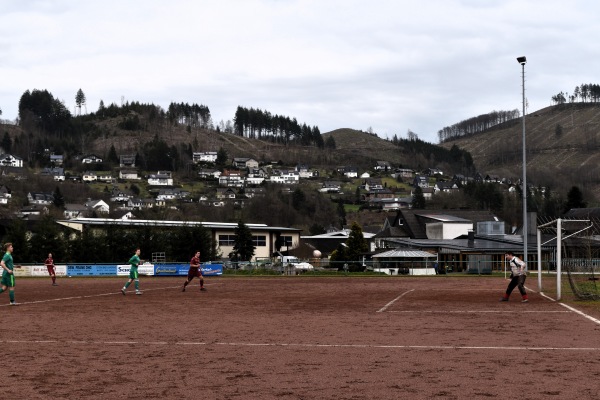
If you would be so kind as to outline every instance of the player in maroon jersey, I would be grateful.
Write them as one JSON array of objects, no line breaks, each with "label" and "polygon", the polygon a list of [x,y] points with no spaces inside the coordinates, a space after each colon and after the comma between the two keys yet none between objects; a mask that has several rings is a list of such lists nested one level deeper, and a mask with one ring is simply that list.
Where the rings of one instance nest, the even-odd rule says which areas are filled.
[{"label": "player in maroon jersey", "polygon": [[53,286],[57,286],[56,279],[55,267],[52,255],[53,254],[49,252],[48,257],[45,261],[45,264],[47,268],[49,274],[52,280],[52,284]]},{"label": "player in maroon jersey", "polygon": [[188,272],[187,279],[184,283],[182,288],[182,292],[185,292],[187,285],[192,281],[194,277],[198,277],[200,281],[200,291],[207,291],[204,287],[204,281],[201,268],[200,259],[200,251],[197,251],[190,261],[190,266]]}]

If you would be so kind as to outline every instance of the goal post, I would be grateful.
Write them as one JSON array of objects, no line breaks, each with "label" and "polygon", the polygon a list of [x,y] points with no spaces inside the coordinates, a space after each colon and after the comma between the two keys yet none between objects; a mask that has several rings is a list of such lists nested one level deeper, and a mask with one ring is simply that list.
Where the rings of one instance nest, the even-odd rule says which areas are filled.
[{"label": "goal post", "polygon": [[[587,257],[581,259],[581,254],[576,260],[571,252],[564,252],[568,254],[563,254],[563,246],[566,250],[566,241],[570,238],[578,235],[594,227],[594,223],[588,219],[582,220],[559,218],[538,226],[537,231],[537,247],[538,263],[537,267],[538,277],[538,291],[543,294],[542,265],[542,246],[556,240],[555,260],[556,276],[556,301],[561,300],[562,296],[562,285],[563,267],[564,265],[569,278],[569,283],[575,295],[580,296],[577,286],[572,277],[575,274],[585,274],[589,269],[593,279],[595,263],[590,251]],[[542,243],[542,231],[548,231],[555,232],[556,236],[549,239]],[[582,263],[586,265],[581,269]],[[578,264],[579,268],[575,265]]]}]

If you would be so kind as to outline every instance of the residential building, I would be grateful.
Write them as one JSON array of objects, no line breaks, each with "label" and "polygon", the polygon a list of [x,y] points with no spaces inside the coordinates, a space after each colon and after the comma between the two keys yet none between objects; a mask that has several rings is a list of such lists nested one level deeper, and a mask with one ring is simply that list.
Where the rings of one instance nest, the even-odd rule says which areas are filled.
[{"label": "residential building", "polygon": [[91,155],[84,156],[81,160],[82,164],[89,164],[102,163],[103,161],[103,159],[93,154],[89,154]]},{"label": "residential building", "polygon": [[129,169],[123,169],[119,171],[119,179],[126,180],[139,180],[140,178],[138,174],[137,170]]},{"label": "residential building", "polygon": [[236,187],[243,187],[245,183],[245,179],[244,175],[241,171],[231,170],[224,170],[222,174],[219,177],[219,186]]},{"label": "residential building", "polygon": [[216,162],[218,153],[214,151],[207,151],[203,152],[193,152],[192,156],[192,160],[194,164],[203,163],[214,163]]},{"label": "residential building", "polygon": [[51,193],[33,192],[29,192],[27,196],[29,204],[32,205],[49,205],[53,204],[54,200],[54,195]]},{"label": "residential building", "polygon": [[[142,229],[149,226],[165,229],[176,229],[183,226],[196,227],[203,227],[210,232],[210,236],[215,239],[218,253],[226,255],[231,253],[235,244],[237,223],[181,221],[159,220],[144,220],[132,219],[128,220],[99,218],[78,218],[74,219],[56,221],[60,224],[80,232],[86,230],[92,231],[103,230],[107,226],[117,225],[127,229]],[[265,224],[257,224],[249,223],[245,226],[251,231],[253,243],[255,247],[254,257],[251,261],[268,258],[278,251],[286,251],[294,249],[300,245],[300,230],[293,228],[269,226]]]},{"label": "residential building", "polygon": [[51,154],[49,158],[50,158],[50,163],[55,166],[60,166],[63,164],[64,160],[64,156],[60,154]]},{"label": "residential building", "polygon": [[85,207],[92,211],[95,211],[96,213],[107,214],[110,212],[110,207],[107,203],[102,200],[94,200],[90,199],[85,203]]},{"label": "residential building", "polygon": [[65,175],[64,168],[60,167],[52,167],[48,168],[48,167],[43,169],[40,175],[47,176],[52,176],[55,182],[56,181],[65,181]]},{"label": "residential building", "polygon": [[135,167],[135,162],[136,156],[134,155],[120,155],[119,158],[119,165],[121,168],[125,167],[132,168],[130,167]]},{"label": "residential building", "polygon": [[94,182],[98,180],[98,175],[93,171],[85,171],[82,177],[83,182]]},{"label": "residential building", "polygon": [[22,168],[23,166],[23,159],[19,157],[8,154],[2,154],[4,155],[0,155],[0,166],[4,166]]},{"label": "residential building", "polygon": [[237,157],[239,158],[234,158],[232,165],[237,168],[242,169],[246,169],[257,168],[259,167],[259,163],[255,160],[251,158],[247,158]]},{"label": "residential building", "polygon": [[149,175],[148,180],[147,179],[149,185],[160,186],[173,186],[173,179],[170,171],[158,171],[157,174],[153,174]]},{"label": "residential building", "polygon": [[77,204],[65,204],[63,214],[65,218],[70,219],[82,217],[87,217],[88,215],[89,209],[85,205]]},{"label": "residential building", "polygon": [[287,184],[297,184],[299,181],[299,175],[297,171],[293,170],[273,170],[273,171],[270,177],[270,183]]},{"label": "residential building", "polygon": [[391,164],[387,161],[377,161],[375,167],[374,165],[374,170],[379,171],[390,171],[391,169]]},{"label": "residential building", "polygon": [[221,173],[219,170],[213,169],[201,169],[198,173],[199,177],[203,179],[217,179],[220,177]]},{"label": "residential building", "polygon": [[339,181],[330,180],[323,182],[321,187],[318,192],[327,193],[338,193],[341,191],[342,183]]}]

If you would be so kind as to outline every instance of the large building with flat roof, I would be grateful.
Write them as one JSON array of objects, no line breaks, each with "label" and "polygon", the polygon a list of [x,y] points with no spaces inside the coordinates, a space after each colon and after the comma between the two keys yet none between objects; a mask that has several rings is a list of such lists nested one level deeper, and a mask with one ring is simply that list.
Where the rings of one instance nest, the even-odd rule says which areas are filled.
[{"label": "large building with flat roof", "polygon": [[[58,220],[57,223],[69,228],[82,232],[86,230],[100,230],[109,225],[134,228],[149,227],[157,227],[167,229],[185,226],[194,227],[202,227],[210,231],[212,239],[221,253],[225,256],[232,252],[235,241],[235,230],[239,224],[234,223],[187,221],[149,220],[131,219],[127,220],[102,218],[76,218],[65,220]],[[247,223],[246,226],[250,229],[255,247],[255,252],[253,260],[273,257],[274,253],[281,250],[286,251],[299,247],[301,229],[278,227],[273,227],[265,224]],[[282,247],[276,248],[276,241]]]}]

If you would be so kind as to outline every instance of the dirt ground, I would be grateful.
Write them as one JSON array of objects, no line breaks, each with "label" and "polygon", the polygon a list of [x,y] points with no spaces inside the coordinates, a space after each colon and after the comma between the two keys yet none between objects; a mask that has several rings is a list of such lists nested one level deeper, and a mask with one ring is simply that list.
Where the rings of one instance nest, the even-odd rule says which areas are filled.
[{"label": "dirt ground", "polygon": [[18,278],[16,297],[21,306],[8,308],[8,294],[0,293],[0,343],[4,352],[0,380],[3,399],[327,399],[600,399],[600,314],[587,318],[532,292],[529,304],[521,304],[516,293],[507,304],[497,302],[508,281],[493,277],[456,278],[438,277],[332,278],[295,276],[291,277],[207,277],[207,292],[200,292],[195,280],[184,293],[179,290],[184,278],[141,277],[142,296],[135,296],[132,286],[125,297],[119,292],[126,278],[63,278],[55,288],[48,279]]}]

